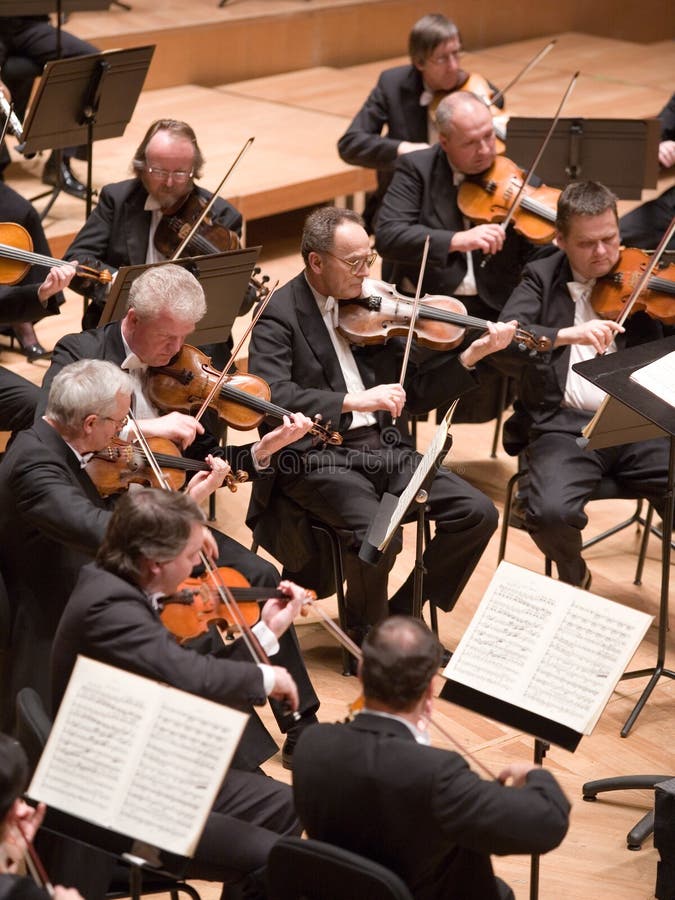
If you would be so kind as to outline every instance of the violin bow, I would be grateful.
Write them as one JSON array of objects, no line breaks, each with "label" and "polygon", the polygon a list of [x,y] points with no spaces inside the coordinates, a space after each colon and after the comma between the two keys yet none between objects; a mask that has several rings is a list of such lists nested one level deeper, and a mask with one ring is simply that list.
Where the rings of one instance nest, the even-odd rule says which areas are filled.
[{"label": "violin bow", "polygon": [[[399,379],[399,383],[402,387],[403,385],[407,370],[412,344],[414,334],[414,330],[419,308],[422,284],[428,256],[430,243],[430,234],[427,234],[424,245],[422,258],[415,295],[412,306],[410,323]],[[395,423],[397,417],[392,417],[392,422]]]},{"label": "violin bow", "polygon": [[208,214],[213,206],[217,198],[220,191],[229,177],[236,167],[246,151],[247,151],[255,139],[252,135],[245,143],[239,152],[206,205],[188,233],[171,258],[173,261],[177,260],[194,236],[205,218]]},{"label": "violin bow", "polygon": [[50,897],[54,897],[54,888],[39,856],[32,842],[28,837],[24,828],[23,824],[19,819],[16,823],[17,828],[25,844],[27,853],[25,857],[26,865],[33,879],[38,886],[44,888]]},{"label": "violin bow", "polygon": [[552,39],[546,46],[539,50],[525,66],[501,89],[496,92],[489,101],[487,105],[493,106],[522,78],[549,53],[557,42],[557,39]]},{"label": "violin bow", "polygon": [[237,355],[277,289],[279,284],[279,280],[277,280],[269,291],[266,297],[260,301],[253,317],[240,339],[234,347],[226,364],[223,369],[221,374],[201,405],[194,417],[198,422],[203,415],[213,399],[218,393],[223,382],[227,378],[230,369],[236,360]]},{"label": "violin bow", "polygon": [[675,231],[675,216],[674,216],[654,252],[650,260],[634,287],[619,318],[615,321],[621,326],[628,317],[639,295],[647,284],[650,277],[666,249]]},{"label": "violin bow", "polygon": [[[505,232],[519,206],[522,195],[528,186],[545,151],[548,145],[563,109],[575,85],[580,73],[578,70],[572,77],[568,86],[561,100],[557,110],[546,135],[531,165],[527,171],[519,189],[510,207],[504,220],[499,225]],[[491,257],[489,254],[484,256],[481,262],[481,267],[485,266]]]}]

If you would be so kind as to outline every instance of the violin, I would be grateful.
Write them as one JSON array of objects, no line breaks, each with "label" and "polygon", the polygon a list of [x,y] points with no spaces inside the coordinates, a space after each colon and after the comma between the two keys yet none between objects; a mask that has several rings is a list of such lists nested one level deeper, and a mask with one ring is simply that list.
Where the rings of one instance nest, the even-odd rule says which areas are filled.
[{"label": "violin", "polygon": [[[22,280],[32,265],[39,265],[49,267],[61,267],[72,265],[68,262],[33,252],[33,244],[31,236],[25,228],[17,223],[6,222],[0,224],[0,284],[14,285]],[[76,273],[81,277],[96,280],[103,284],[108,284],[112,282],[112,274],[106,270],[100,270],[87,266],[76,266]]]},{"label": "violin", "polygon": [[[338,331],[351,343],[361,345],[384,343],[392,337],[407,336],[410,328],[410,317],[414,300],[399,293],[394,286],[385,282],[368,279],[366,286],[375,290],[377,294],[354,300],[340,300],[339,307]],[[425,295],[419,304],[417,320],[414,326],[415,337],[422,346],[441,351],[452,349],[460,344],[468,327],[484,331],[488,330],[487,320],[467,315],[466,307],[457,298],[440,295]],[[517,329],[515,339],[521,347],[537,352],[545,352],[550,349],[550,339],[543,337],[539,338],[524,329]]]},{"label": "violin", "polygon": [[[597,279],[591,294],[591,302],[595,312],[600,316],[616,320],[620,318],[636,284],[649,262],[651,254],[646,251],[635,248],[622,249],[618,262],[608,274]],[[642,311],[668,325],[675,325],[675,263],[660,260],[656,267],[659,274],[648,278],[646,289],[642,291],[634,303],[631,312]]]},{"label": "violin", "polygon": [[[489,169],[479,175],[468,175],[459,187],[457,201],[460,212],[475,223],[499,223],[505,220],[523,183],[524,173],[515,163],[505,157],[496,157]],[[554,239],[558,199],[561,193],[559,189],[542,185],[535,187],[528,185],[522,193],[518,205],[512,216],[515,229],[535,244],[549,244]]]},{"label": "violin", "polygon": [[[170,365],[148,369],[147,391],[152,403],[163,410],[191,413],[203,403],[222,374],[211,365],[211,359],[198,349],[186,344]],[[258,427],[265,416],[281,419],[285,416],[290,416],[291,412],[270,402],[271,392],[268,384],[261,378],[249,373],[236,372],[226,376],[209,405],[225,423],[238,430],[248,430]],[[326,443],[338,445],[342,443],[342,435],[316,423],[309,432]]]},{"label": "violin", "polygon": [[[154,237],[154,247],[168,259],[174,258],[177,251],[199,218],[203,216],[201,223],[183,251],[188,255],[209,255],[241,248],[241,242],[237,233],[214,221],[210,214],[203,215],[208,202],[193,188],[179,208],[171,214],[163,215],[158,224]],[[259,279],[255,278],[261,271],[255,268],[251,282],[255,288],[258,299],[262,299],[268,291],[267,284],[270,277],[266,275]]]},{"label": "violin", "polygon": [[[119,438],[114,438],[108,446],[94,455],[85,469],[102,497],[107,497],[128,489],[131,484],[138,484],[148,487],[162,487],[159,482],[143,448],[134,442],[127,442]],[[160,465],[162,474],[172,490],[177,491],[183,487],[188,472],[210,471],[209,465],[205,462],[184,458],[179,449],[171,440],[157,437],[147,439],[156,460]],[[231,491],[236,492],[238,484],[248,480],[248,475],[244,470],[236,473],[228,473],[224,482]]]}]

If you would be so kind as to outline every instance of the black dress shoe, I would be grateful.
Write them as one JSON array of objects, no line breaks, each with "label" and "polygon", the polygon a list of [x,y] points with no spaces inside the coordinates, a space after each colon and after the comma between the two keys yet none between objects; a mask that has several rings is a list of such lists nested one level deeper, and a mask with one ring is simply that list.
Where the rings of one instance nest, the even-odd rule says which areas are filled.
[{"label": "black dress shoe", "polygon": [[33,328],[32,323],[20,323],[13,326],[10,335],[10,350],[14,349],[15,339],[18,344],[18,350],[25,355],[28,362],[33,362],[41,358],[50,358],[51,353],[44,348],[39,342]]},{"label": "black dress shoe", "polygon": [[292,759],[294,750],[301,733],[308,727],[319,722],[315,714],[301,718],[299,722],[289,729],[281,752],[283,769],[292,770]]},{"label": "black dress shoe", "polygon": [[48,159],[45,165],[42,175],[42,182],[48,185],[59,188],[66,193],[79,199],[86,199],[86,186],[80,182],[71,170],[68,160],[62,157],[60,167],[57,163],[57,155],[53,152]]}]

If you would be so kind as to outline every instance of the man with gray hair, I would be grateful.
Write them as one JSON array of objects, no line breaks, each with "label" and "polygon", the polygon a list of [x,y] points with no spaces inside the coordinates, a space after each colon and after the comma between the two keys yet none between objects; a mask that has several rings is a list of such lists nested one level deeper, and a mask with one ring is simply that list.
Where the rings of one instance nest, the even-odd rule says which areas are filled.
[{"label": "man with gray hair", "polygon": [[378,189],[368,202],[365,217],[369,232],[375,224],[375,218],[399,157],[416,150],[428,147],[437,141],[437,129],[432,110],[439,95],[460,90],[470,75],[460,68],[461,38],[456,24],[440,13],[424,15],[414,25],[409,36],[410,64],[393,67],[382,72],[376,85],[338,143],[338,152],[346,163],[377,169]]},{"label": "man with gray hair", "polygon": [[[0,465],[0,566],[12,607],[11,698],[22,686],[32,685],[49,704],[49,651],[59,618],[76,580],[80,567],[93,557],[103,537],[110,513],[108,504],[100,496],[84,467],[94,452],[104,449],[122,428],[128,412],[132,388],[130,376],[111,363],[98,360],[83,360],[64,369],[54,380],[44,416],[18,435]],[[2,716],[7,720],[12,706]]]}]

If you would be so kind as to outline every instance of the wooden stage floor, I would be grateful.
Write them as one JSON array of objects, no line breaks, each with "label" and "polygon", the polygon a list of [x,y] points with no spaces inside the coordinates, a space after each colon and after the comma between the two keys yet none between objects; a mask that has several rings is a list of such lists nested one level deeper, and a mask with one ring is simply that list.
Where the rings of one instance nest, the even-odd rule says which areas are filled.
[{"label": "wooden stage floor", "polygon": [[[306,205],[292,173],[301,167],[316,180],[341,173],[333,143],[385,64],[368,64],[351,69],[322,66],[311,80],[297,72],[274,83],[267,79],[226,84],[177,86],[144,93],[126,135],[96,147],[94,177],[97,186],[126,177],[132,151],[151,119],[167,114],[188,119],[194,125],[208,161],[204,186],[214,186],[242,135],[256,133],[256,143],[225,193],[249,208],[248,243],[263,243],[262,265],[273,279],[287,280],[302,267],[297,250],[302,215],[293,209]],[[541,860],[541,898],[591,900],[612,896],[614,900],[639,900],[653,896],[657,855],[650,842],[638,854],[625,850],[625,834],[652,804],[651,792],[616,793],[592,805],[581,801],[581,785],[586,780],[612,775],[675,771],[675,683],[663,678],[627,739],[619,738],[619,730],[645,684],[644,680],[620,682],[592,735],[583,739],[574,755],[554,747],[544,763],[558,776],[573,804],[570,832],[560,848]],[[615,116],[641,116],[656,113],[667,100],[675,80],[675,56],[671,43],[661,41],[653,47],[566,33],[544,63],[507,98],[514,111],[549,116],[572,70],[581,67],[582,79],[573,103],[574,114],[596,115],[610,105]],[[658,543],[652,538],[642,587],[631,584],[640,536],[630,529],[588,551],[594,592],[657,616],[660,580]],[[510,761],[531,759],[533,744],[531,737],[439,701],[438,714],[442,723],[493,771]],[[487,493],[502,511],[506,481],[516,468],[513,460],[500,451],[496,459],[488,458],[493,424],[456,426],[452,450],[445,464]],[[342,719],[358,688],[355,680],[340,676],[340,651],[316,621],[302,619],[298,626],[300,642],[322,703],[320,718],[325,721]],[[496,567],[498,536],[494,537],[453,613],[440,615],[440,633],[445,646],[456,647]],[[543,37],[472,53],[470,62],[499,84],[511,76],[547,38]],[[250,489],[244,484],[235,495],[222,491],[218,500],[219,526],[247,545],[251,537],[243,522]],[[55,246],[82,225],[83,203],[62,197],[45,224]],[[70,293],[61,315],[36,326],[41,341],[49,347],[64,333],[78,330],[82,299]],[[528,568],[543,572],[543,561],[527,534],[512,529],[506,558]],[[512,885],[518,900],[528,897],[528,858],[510,857],[495,860],[496,871]],[[623,518],[634,508],[631,502],[610,501],[591,504],[589,535]],[[2,344],[1,362],[39,384],[46,368],[44,361],[32,365]],[[413,564],[413,536],[409,529],[391,578],[392,590],[400,585]],[[267,217],[265,196],[290,185],[297,195],[284,206],[288,211]],[[651,666],[656,656],[656,629],[651,627],[630,668]],[[14,166],[8,182],[30,197],[40,184],[31,172]],[[316,122],[316,159],[300,150]],[[289,781],[276,756],[265,768],[271,775]],[[198,885],[205,900],[216,900],[220,889],[215,885]],[[420,425],[420,443],[423,448],[433,434],[431,424]],[[668,636],[668,660],[673,667],[675,644],[672,629]],[[161,16],[160,6],[137,0],[138,13],[151,7]],[[252,435],[232,433],[233,441],[243,442]],[[348,177],[363,178],[357,169]]]}]

